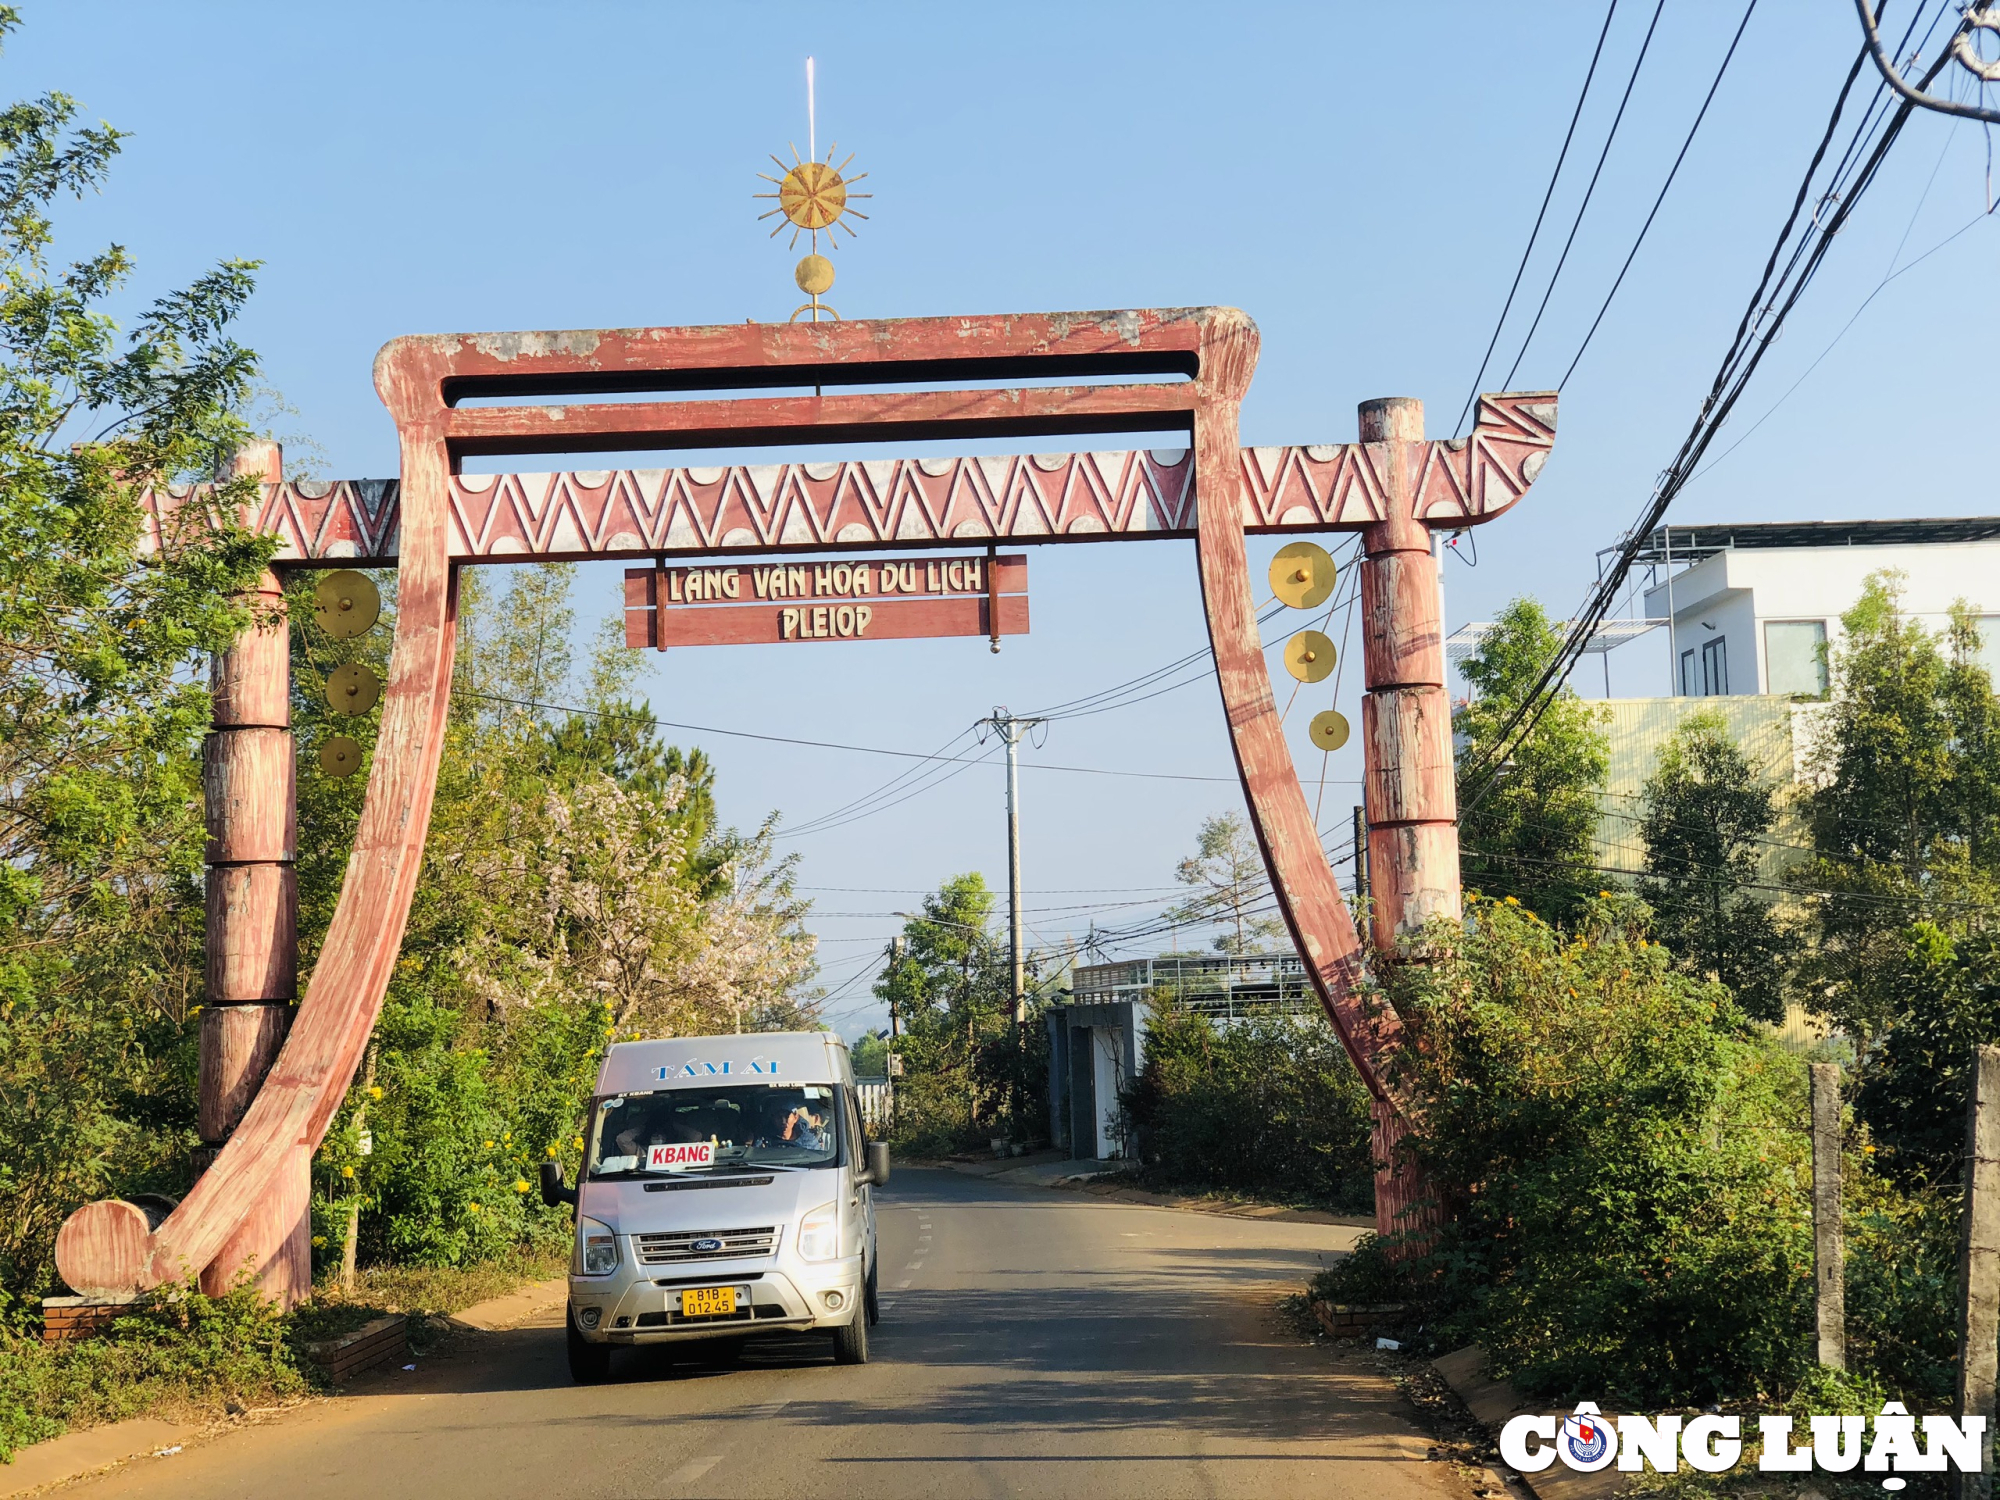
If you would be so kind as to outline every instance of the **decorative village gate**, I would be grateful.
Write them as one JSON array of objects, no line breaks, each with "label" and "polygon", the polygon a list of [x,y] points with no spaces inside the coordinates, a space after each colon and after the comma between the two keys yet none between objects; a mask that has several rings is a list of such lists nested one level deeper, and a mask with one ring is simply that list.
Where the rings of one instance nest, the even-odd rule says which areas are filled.
[{"label": "decorative village gate", "polygon": [[[183,1202],[160,1223],[119,1199],[86,1204],[62,1227],[56,1263],[78,1293],[116,1296],[195,1275],[214,1289],[248,1268],[270,1295],[289,1302],[310,1287],[308,1163],[350,1087],[392,973],[421,860],[449,704],[458,569],[463,563],[767,554],[1193,536],[1217,675],[1240,775],[1279,908],[1324,1006],[1374,1099],[1378,1228],[1393,1231],[1421,1184],[1397,1147],[1409,1108],[1387,1066],[1403,1030],[1393,1011],[1363,1003],[1361,949],[1293,768],[1264,663],[1245,548],[1246,532],[1362,532],[1365,787],[1375,948],[1460,905],[1453,769],[1432,533],[1489,521],[1526,493],[1552,448],[1557,402],[1552,392],[1482,396],[1470,438],[1426,443],[1417,400],[1365,402],[1357,444],[1239,449],[1238,412],[1258,355],[1256,326],[1235,309],[1203,308],[965,318],[407,337],[382,349],[374,377],[401,435],[401,482],[282,483],[274,450],[238,461],[267,480],[252,526],[280,535],[279,567],[397,566],[397,627],[383,716],[355,846],[323,951],[297,1011],[292,769],[286,626],[254,630],[216,664],[207,792],[210,844],[209,1008],[203,1013],[202,1135],[222,1147]],[[1191,449],[598,473],[462,476],[465,456],[972,436],[1028,437],[1176,429],[1191,433]],[[829,394],[604,403],[594,395],[808,386]],[[1051,378],[1127,382],[948,390],[944,382]],[[468,399],[561,397],[550,405],[464,406]],[[189,497],[171,490],[145,497],[154,517]],[[891,383],[933,389],[857,392],[845,387]]]}]

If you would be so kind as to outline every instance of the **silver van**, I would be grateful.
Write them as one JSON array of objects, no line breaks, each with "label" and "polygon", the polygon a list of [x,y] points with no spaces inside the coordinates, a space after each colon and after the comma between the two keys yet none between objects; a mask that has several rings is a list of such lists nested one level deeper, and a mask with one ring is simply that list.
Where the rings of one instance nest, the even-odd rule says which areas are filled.
[{"label": "silver van", "polygon": [[888,1147],[863,1139],[848,1048],[831,1033],[762,1033],[615,1044],[607,1050],[591,1105],[581,1180],[569,1188],[553,1161],[542,1166],[543,1200],[575,1206],[576,1232],[569,1277],[568,1356],[573,1379],[586,1384],[606,1379],[613,1347],[690,1340],[741,1339],[754,1332],[829,1329],[837,1363],[866,1363],[869,1327],[878,1317],[876,1231],[872,1191],[889,1180]]}]

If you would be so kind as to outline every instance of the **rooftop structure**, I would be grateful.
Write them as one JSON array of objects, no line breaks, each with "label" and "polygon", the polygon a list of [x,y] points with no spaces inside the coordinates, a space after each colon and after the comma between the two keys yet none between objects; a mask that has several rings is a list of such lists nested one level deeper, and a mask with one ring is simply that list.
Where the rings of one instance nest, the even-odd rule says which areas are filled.
[{"label": "rooftop structure", "polygon": [[1933,630],[1942,630],[1956,601],[1965,600],[1980,614],[1986,666],[2000,674],[2000,517],[1877,521],[1776,523],[1658,528],[1647,540],[1638,558],[1657,570],[1657,581],[1644,594],[1644,614],[1669,622],[1672,696],[1738,696],[1748,694],[1818,697],[1827,692],[1829,655],[1841,636],[1840,616],[1855,604],[1869,575],[1891,569],[1904,575],[1904,609]]}]

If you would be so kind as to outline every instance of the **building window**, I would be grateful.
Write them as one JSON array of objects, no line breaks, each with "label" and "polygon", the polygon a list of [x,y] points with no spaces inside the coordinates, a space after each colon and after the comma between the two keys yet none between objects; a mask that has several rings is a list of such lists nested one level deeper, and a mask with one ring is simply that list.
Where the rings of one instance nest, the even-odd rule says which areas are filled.
[{"label": "building window", "polygon": [[1725,695],[1729,693],[1726,656],[1726,637],[1719,637],[1703,644],[1701,648],[1702,686],[1703,695],[1710,696]]},{"label": "building window", "polygon": [[1824,697],[1828,687],[1826,656],[1826,628],[1824,620],[1809,621],[1771,621],[1764,624],[1768,691],[1772,694]]},{"label": "building window", "polygon": [[1680,656],[1680,692],[1682,696],[1699,696],[1699,679],[1697,673],[1695,650],[1691,648],[1682,652]]}]

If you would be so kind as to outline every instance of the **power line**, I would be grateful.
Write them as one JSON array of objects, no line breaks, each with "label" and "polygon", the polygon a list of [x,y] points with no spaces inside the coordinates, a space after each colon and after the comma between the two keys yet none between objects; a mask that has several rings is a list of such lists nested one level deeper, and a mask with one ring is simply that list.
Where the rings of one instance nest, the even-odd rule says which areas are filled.
[{"label": "power line", "polygon": [[1477,398],[1485,374],[1524,276],[1573,140],[1619,1],[1611,0],[1579,95],[1541,205],[1492,335],[1454,430],[1461,433]]},{"label": "power line", "polygon": [[1618,292],[1663,203],[1711,105],[1756,6],[1758,0],[1749,0],[1742,18],[1687,136],[1611,288],[1557,388],[1562,390],[1582,359]]},{"label": "power line", "polygon": [[1573,615],[1564,642],[1517,704],[1485,752],[1467,767],[1463,779],[1471,787],[1461,806],[1469,812],[1493,789],[1499,767],[1537,724],[1558,693],[1630,571],[1636,553],[1695,470],[1830,249],[1835,236],[1858,204],[1914,108],[1906,103],[1889,118],[1850,186],[1841,191],[1848,165],[1859,159],[1873,109],[1865,116],[1820,202],[1838,201],[1823,221],[1817,210],[1781,275],[1775,274],[1839,124],[1867,53],[1858,52],[1787,216],[1707,396],[1672,463],[1662,473],[1637,523],[1625,533],[1613,565],[1604,572],[1584,606]]},{"label": "power line", "polygon": [[[811,748],[967,765],[985,764],[985,757],[951,757],[890,748],[813,740],[680,722],[616,710],[603,710],[454,689],[453,695],[535,709],[608,718],[618,718],[691,733],[710,734]],[[1106,768],[1030,763],[1030,769],[1136,779],[1235,784],[1239,778],[1185,773],[1160,773]]]},{"label": "power line", "polygon": [[1561,275],[1592,198],[1644,62],[1666,1],[1659,0],[1650,22],[1595,168],[1535,317],[1503,384],[1504,388],[1512,389],[1515,375],[1527,353]]}]

